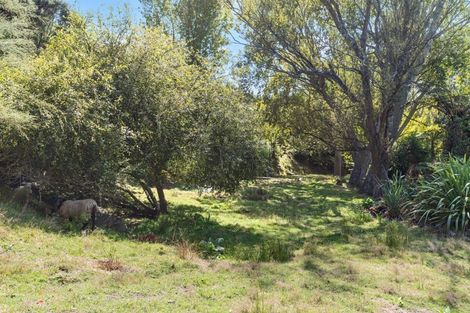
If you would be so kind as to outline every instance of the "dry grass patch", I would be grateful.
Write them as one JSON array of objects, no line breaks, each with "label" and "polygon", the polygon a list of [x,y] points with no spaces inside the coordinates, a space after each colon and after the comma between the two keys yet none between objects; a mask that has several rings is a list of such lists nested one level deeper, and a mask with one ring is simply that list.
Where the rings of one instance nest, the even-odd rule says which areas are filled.
[{"label": "dry grass patch", "polygon": [[118,260],[112,259],[108,259],[104,260],[99,260],[97,263],[98,268],[105,271],[122,271],[124,270],[124,266]]},{"label": "dry grass patch", "polygon": [[187,240],[182,240],[176,243],[176,252],[178,256],[179,257],[184,260],[191,260],[198,256],[198,255],[193,245]]}]

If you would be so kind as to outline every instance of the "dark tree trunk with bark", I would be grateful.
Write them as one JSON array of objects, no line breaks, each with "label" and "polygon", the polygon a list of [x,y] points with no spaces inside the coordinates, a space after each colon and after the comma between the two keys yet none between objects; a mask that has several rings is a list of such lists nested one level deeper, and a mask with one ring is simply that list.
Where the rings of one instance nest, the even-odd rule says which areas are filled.
[{"label": "dark tree trunk with bark", "polygon": [[371,152],[371,164],[365,181],[361,189],[362,192],[377,198],[382,195],[382,188],[383,184],[388,178],[388,155],[386,149],[383,145],[378,144],[374,147],[369,145]]},{"label": "dark tree trunk with bark", "polygon": [[341,152],[338,150],[335,151],[334,171],[334,175],[340,178],[341,179],[343,175],[343,158]]},{"label": "dark tree trunk with bark", "polygon": [[159,200],[159,210],[161,214],[167,214],[168,212],[168,205],[167,201],[165,197],[163,185],[164,184],[158,183],[157,182],[156,187]]},{"label": "dark tree trunk with bark", "polygon": [[370,163],[371,158],[369,150],[359,150],[352,153],[353,164],[353,168],[350,175],[349,186],[354,187],[361,188],[365,180]]}]

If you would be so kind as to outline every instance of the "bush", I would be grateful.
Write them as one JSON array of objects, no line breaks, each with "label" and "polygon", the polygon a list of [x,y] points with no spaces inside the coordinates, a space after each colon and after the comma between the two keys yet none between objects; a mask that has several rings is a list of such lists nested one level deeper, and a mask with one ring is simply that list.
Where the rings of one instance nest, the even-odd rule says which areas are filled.
[{"label": "bush", "polygon": [[388,214],[390,218],[397,218],[401,215],[402,209],[404,209],[407,203],[408,199],[408,192],[406,186],[406,182],[403,176],[398,176],[396,173],[383,187],[383,201],[385,205],[388,209]]},{"label": "bush", "polygon": [[363,209],[368,209],[373,206],[375,202],[374,201],[372,198],[368,197],[369,198],[366,198],[362,200],[362,204],[361,204]]},{"label": "bush", "polygon": [[416,134],[412,134],[399,141],[392,152],[391,160],[392,166],[392,170],[398,172],[402,175],[405,175],[412,166],[416,166],[420,163],[428,161],[430,158],[431,153],[429,149],[425,147],[420,139]]},{"label": "bush", "polygon": [[406,227],[402,224],[397,221],[390,221],[385,227],[385,243],[389,248],[396,249],[402,247],[407,244],[408,240],[408,231]]},{"label": "bush", "polygon": [[410,214],[421,223],[441,227],[446,225],[448,230],[460,231],[464,231],[468,226],[470,218],[470,203],[469,199],[470,191],[470,160],[466,157],[462,158],[452,158],[445,162],[437,163],[434,167],[434,172],[429,180],[424,180],[417,186],[416,193],[413,199]]},{"label": "bush", "polygon": [[216,240],[212,240],[210,237],[207,241],[204,240],[200,242],[198,247],[200,252],[204,258],[217,258],[221,255],[222,255],[225,250],[226,249],[222,246],[223,240],[223,238],[217,238]]}]

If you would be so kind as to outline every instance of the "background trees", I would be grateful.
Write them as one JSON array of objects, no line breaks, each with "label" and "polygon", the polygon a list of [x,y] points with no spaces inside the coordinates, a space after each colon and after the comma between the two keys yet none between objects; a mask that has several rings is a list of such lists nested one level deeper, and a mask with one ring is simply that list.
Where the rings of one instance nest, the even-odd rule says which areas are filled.
[{"label": "background trees", "polygon": [[34,44],[34,29],[32,28],[31,21],[35,11],[35,7],[32,1],[27,0],[23,1],[11,1],[9,0],[0,2],[0,58],[9,60],[10,62],[22,57],[33,52],[35,47]]},{"label": "background trees", "polygon": [[220,60],[225,54],[223,48],[228,42],[226,37],[230,26],[230,11],[224,6],[224,2],[220,0],[141,0],[143,7],[143,14],[146,20],[147,26],[158,26],[163,28],[167,34],[176,40],[180,40],[188,46],[190,52],[190,56],[191,63],[200,62],[200,58],[209,58],[213,60]]},{"label": "background trees", "polygon": [[[37,56],[20,68],[11,67],[1,75],[3,110],[9,114],[2,117],[1,169],[4,177],[26,177],[41,184],[43,191],[70,197],[92,197],[132,210],[136,216],[157,216],[168,211],[164,191],[165,186],[170,183],[195,184],[233,192],[242,180],[256,177],[263,169],[263,146],[253,105],[232,87],[216,76],[211,63],[193,64],[190,60],[191,51],[183,44],[175,41],[157,28],[142,29],[130,27],[125,21],[115,23],[120,29],[109,29],[104,25],[95,25],[72,13],[67,20],[67,27],[57,30]],[[144,193],[147,201],[142,201],[129,184],[139,186]],[[26,132],[16,120],[21,118],[24,123],[35,121],[34,126]],[[11,124],[24,135],[9,131]]]},{"label": "background trees", "polygon": [[[355,165],[368,168],[368,179],[355,179],[355,184],[363,183],[363,190],[371,194],[379,195],[381,182],[387,178],[389,159],[389,148],[399,136],[415,112],[418,98],[424,96],[424,90],[419,94],[415,93],[416,82],[422,72],[434,41],[447,31],[461,26],[466,20],[461,10],[465,3],[458,1],[348,1],[344,2],[328,1],[298,1],[289,3],[262,0],[232,2],[232,8],[246,27],[246,36],[250,44],[250,53],[268,69],[288,75],[318,93],[335,114],[340,125],[345,125],[348,141],[355,144],[356,150],[370,155],[370,166],[356,159]],[[347,119],[352,114],[358,118]]]},{"label": "background trees", "polygon": [[[232,3],[231,9],[243,23],[242,30],[249,44],[245,54],[246,67],[245,84],[218,76],[231,20],[228,8],[218,1],[143,1],[147,27],[134,26],[125,19],[96,24],[68,11],[62,1],[38,1],[4,2],[0,5],[2,33],[0,87],[0,163],[3,179],[25,176],[41,182],[44,188],[69,196],[92,196],[145,215],[157,216],[167,211],[164,189],[171,184],[189,184],[233,192],[242,180],[273,172],[267,168],[286,150],[315,159],[320,164],[342,170],[342,153],[353,160],[349,183],[368,193],[379,196],[382,184],[393,167],[404,172],[429,156],[403,157],[423,137],[410,131],[425,123],[430,144],[420,145],[434,157],[440,145],[434,143],[442,132],[435,121],[445,121],[445,150],[455,154],[464,154],[468,149],[468,52],[467,4],[459,0],[408,1],[305,1],[249,0]],[[399,140],[403,133],[413,140]],[[139,198],[138,191],[143,191],[146,201]]]},{"label": "background trees", "polygon": [[51,36],[59,26],[65,25],[67,17],[69,13],[67,5],[62,0],[23,0],[19,1],[5,0],[0,2],[0,58],[7,59],[11,62],[33,54],[43,47]]}]

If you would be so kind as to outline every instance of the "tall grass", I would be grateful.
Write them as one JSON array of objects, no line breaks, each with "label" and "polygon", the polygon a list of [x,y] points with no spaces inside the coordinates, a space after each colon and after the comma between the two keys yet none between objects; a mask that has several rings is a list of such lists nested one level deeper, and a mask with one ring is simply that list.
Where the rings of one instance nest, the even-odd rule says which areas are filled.
[{"label": "tall grass", "polygon": [[469,199],[470,191],[470,160],[466,157],[462,158],[452,158],[445,162],[437,163],[434,167],[434,172],[431,179],[422,181],[417,187],[416,194],[412,201],[413,206],[410,212],[420,223],[438,226],[446,226],[448,230],[463,231],[468,227],[470,218],[470,203]]},{"label": "tall grass", "polygon": [[406,183],[404,176],[400,176],[396,173],[383,187],[383,201],[385,205],[388,209],[388,213],[390,218],[398,218],[401,214],[402,210],[405,206],[408,200],[408,193]]}]

